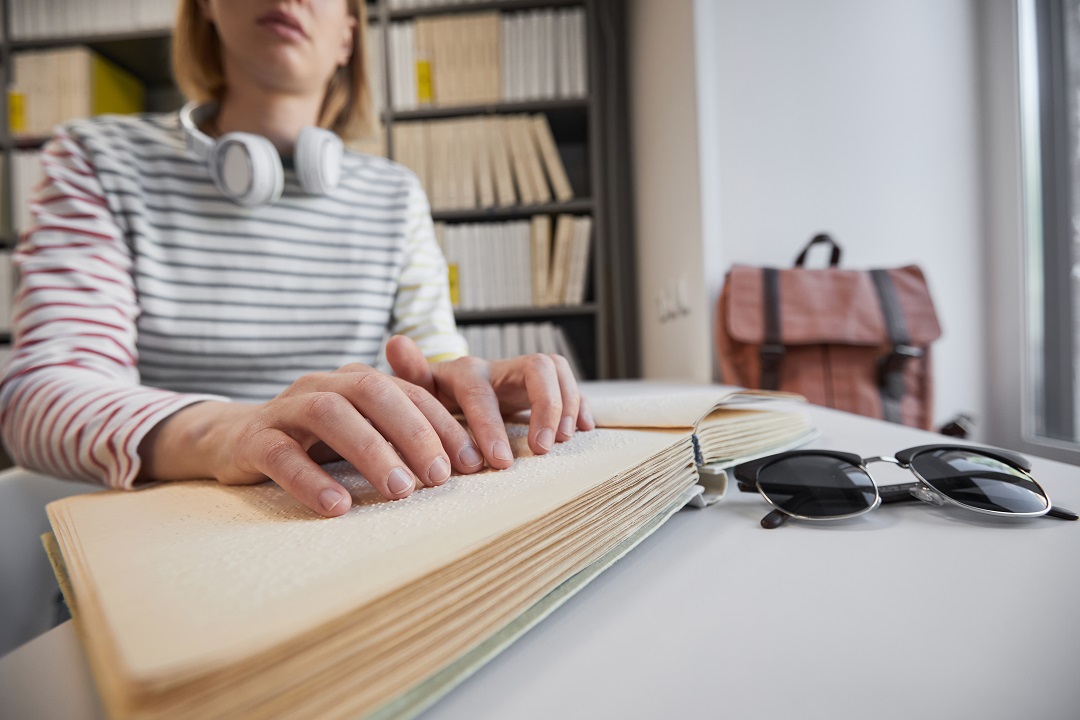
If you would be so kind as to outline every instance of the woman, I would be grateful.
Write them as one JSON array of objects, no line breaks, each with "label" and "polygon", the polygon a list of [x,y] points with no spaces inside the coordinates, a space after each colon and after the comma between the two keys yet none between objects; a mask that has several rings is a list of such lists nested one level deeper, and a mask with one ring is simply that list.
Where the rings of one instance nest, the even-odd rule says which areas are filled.
[{"label": "woman", "polygon": [[[438,486],[456,472],[508,468],[513,460],[501,414],[530,408],[529,447],[538,454],[594,425],[564,358],[537,355],[489,363],[465,356],[465,344],[455,329],[446,286],[445,263],[435,243],[427,200],[413,173],[387,160],[345,151],[325,127],[347,138],[357,133],[369,111],[363,48],[365,18],[362,0],[180,0],[174,41],[174,71],[181,88],[196,102],[179,115],[101,118],[64,125],[43,152],[47,180],[34,201],[36,227],[25,235],[17,253],[23,282],[16,300],[16,349],[0,388],[2,435],[16,463],[54,474],[130,489],[136,481],[214,478],[225,484],[258,483],[269,477],[311,510],[328,517],[342,515],[351,505],[350,495],[317,464],[338,457],[351,462],[388,500],[407,497],[417,485]],[[395,378],[371,368],[388,329],[395,335],[384,348]],[[450,414],[464,412],[472,438]]]}]

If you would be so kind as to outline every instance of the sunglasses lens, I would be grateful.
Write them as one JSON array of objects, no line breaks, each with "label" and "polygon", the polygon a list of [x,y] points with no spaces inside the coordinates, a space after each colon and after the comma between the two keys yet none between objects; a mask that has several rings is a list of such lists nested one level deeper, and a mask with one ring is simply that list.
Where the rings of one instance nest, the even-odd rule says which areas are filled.
[{"label": "sunglasses lens", "polygon": [[837,458],[811,455],[799,455],[773,463],[763,468],[758,475],[758,484],[762,492],[775,506],[792,515],[810,518],[831,518],[847,516],[868,510],[874,505],[877,495],[873,482],[867,473],[859,467]]},{"label": "sunglasses lens", "polygon": [[1003,462],[970,450],[954,449],[940,449],[917,455],[911,462],[912,468],[934,489],[958,503],[977,509],[996,512],[1030,514],[1045,512],[1049,506],[1049,501],[1039,486],[1025,473]]}]

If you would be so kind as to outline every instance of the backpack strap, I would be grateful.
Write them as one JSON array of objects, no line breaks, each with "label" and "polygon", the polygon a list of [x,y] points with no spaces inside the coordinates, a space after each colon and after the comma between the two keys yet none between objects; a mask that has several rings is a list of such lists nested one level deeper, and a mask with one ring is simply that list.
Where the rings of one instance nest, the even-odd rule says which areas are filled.
[{"label": "backpack strap", "polygon": [[842,251],[840,245],[829,235],[825,233],[820,233],[812,238],[800,253],[795,260],[794,267],[799,268],[803,267],[807,259],[808,254],[812,247],[817,244],[827,244],[831,247],[829,267],[837,267],[840,262]]},{"label": "backpack strap", "polygon": [[764,341],[759,351],[761,368],[759,388],[773,390],[779,389],[779,375],[780,361],[785,351],[780,335],[780,292],[779,271],[774,268],[763,268],[764,330]]},{"label": "backpack strap", "polygon": [[901,423],[901,404],[905,389],[904,369],[909,359],[922,357],[924,353],[922,349],[912,346],[903,312],[895,286],[887,270],[878,269],[870,271],[879,299],[892,348],[890,354],[880,359],[878,366],[878,382],[881,394],[884,419],[891,422]]}]

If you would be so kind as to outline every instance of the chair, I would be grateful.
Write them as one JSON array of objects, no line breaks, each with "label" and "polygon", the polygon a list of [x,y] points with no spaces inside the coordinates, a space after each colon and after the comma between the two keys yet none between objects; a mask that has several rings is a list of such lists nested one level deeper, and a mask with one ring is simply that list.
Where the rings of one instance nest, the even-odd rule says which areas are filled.
[{"label": "chair", "polygon": [[49,502],[70,495],[101,490],[97,486],[65,481],[16,467],[0,472],[0,657],[49,629],[55,624],[58,609],[58,585],[40,539],[41,535],[51,529],[44,508]]}]

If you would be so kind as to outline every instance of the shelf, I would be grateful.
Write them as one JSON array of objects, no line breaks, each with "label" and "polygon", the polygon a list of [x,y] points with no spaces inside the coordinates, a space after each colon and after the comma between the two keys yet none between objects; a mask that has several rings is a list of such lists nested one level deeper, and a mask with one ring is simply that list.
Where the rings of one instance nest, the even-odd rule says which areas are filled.
[{"label": "shelf", "polygon": [[441,5],[431,5],[413,8],[403,8],[391,10],[389,15],[391,20],[401,20],[423,16],[469,13],[497,10],[502,11],[518,11],[545,8],[580,6],[584,5],[584,0],[551,0],[544,2],[533,0],[481,0],[473,2],[463,2]]},{"label": "shelf", "polygon": [[589,213],[593,211],[593,201],[588,198],[581,198],[562,203],[558,202],[536,205],[515,206],[496,208],[482,208],[462,210],[436,210],[432,212],[433,221],[458,222],[523,219],[539,214],[550,214],[567,213],[578,214]]},{"label": "shelf", "polygon": [[14,39],[9,42],[10,46],[13,51],[53,48],[66,46],[85,45],[95,46],[104,43],[136,41],[152,39],[158,41],[168,39],[171,34],[171,30],[167,28],[153,30],[142,30],[101,34],[79,35],[71,35],[24,39]]},{"label": "shelf", "polygon": [[21,150],[36,150],[41,148],[50,138],[46,137],[36,137],[19,137],[11,138],[5,141],[2,146],[4,150],[12,149]]},{"label": "shelf", "polygon": [[446,118],[465,116],[522,113],[551,112],[574,110],[584,112],[588,110],[588,98],[573,98],[571,99],[556,99],[521,101],[511,101],[474,105],[438,107],[428,107],[418,110],[385,112],[386,117],[392,122]]},{"label": "shelf", "polygon": [[13,52],[76,46],[88,46],[137,77],[148,87],[172,84],[170,53],[171,30],[167,29],[88,35],[79,35],[10,41],[10,47]]},{"label": "shelf", "polygon": [[532,307],[486,310],[455,310],[455,320],[460,323],[472,323],[496,321],[533,321],[561,317],[594,315],[597,311],[597,306],[594,302],[581,305],[571,306],[539,307]]}]

